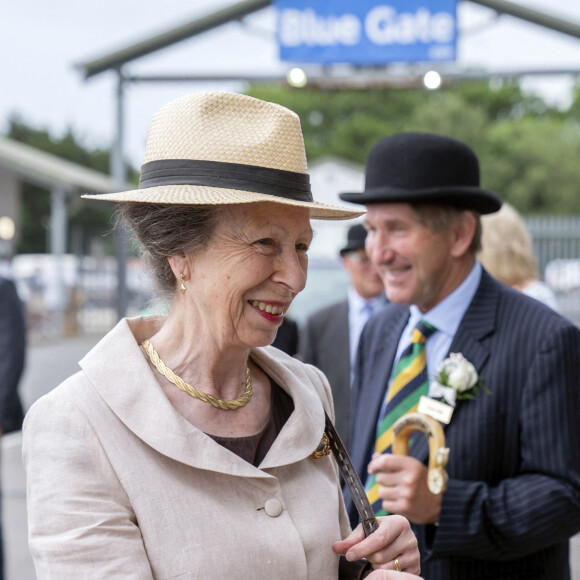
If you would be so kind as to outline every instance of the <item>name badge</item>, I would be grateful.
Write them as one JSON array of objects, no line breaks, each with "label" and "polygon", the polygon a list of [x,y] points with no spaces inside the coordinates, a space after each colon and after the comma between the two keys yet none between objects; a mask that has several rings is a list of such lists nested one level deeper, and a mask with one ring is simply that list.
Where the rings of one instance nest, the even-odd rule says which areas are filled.
[{"label": "name badge", "polygon": [[445,424],[449,424],[454,410],[454,408],[447,404],[425,396],[421,396],[418,407],[418,412],[429,416]]}]

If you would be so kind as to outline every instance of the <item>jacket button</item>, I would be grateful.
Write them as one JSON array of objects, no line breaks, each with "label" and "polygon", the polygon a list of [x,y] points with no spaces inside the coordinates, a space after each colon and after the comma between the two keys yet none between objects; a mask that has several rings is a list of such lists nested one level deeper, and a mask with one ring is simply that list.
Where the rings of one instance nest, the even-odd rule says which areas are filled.
[{"label": "jacket button", "polygon": [[278,499],[272,498],[266,501],[264,508],[267,515],[271,517],[278,517],[282,513],[283,509],[281,502]]}]

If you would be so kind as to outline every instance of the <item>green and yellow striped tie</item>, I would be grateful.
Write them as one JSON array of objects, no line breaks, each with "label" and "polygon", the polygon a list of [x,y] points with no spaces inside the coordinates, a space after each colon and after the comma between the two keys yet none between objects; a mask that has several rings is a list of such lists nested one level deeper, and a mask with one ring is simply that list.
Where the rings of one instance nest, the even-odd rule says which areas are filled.
[{"label": "green and yellow striped tie", "polygon": [[[408,413],[416,411],[421,396],[427,395],[429,383],[427,373],[425,344],[427,340],[437,329],[425,321],[421,319],[413,331],[411,342],[402,353],[392,372],[390,385],[387,392],[383,415],[378,424],[375,446],[375,452],[380,453],[391,452],[391,448],[393,436],[393,425],[399,418]],[[371,474],[367,479],[366,489],[368,497],[376,515],[386,515],[386,511],[382,509],[382,501],[378,495],[379,486],[375,480],[375,475]]]}]

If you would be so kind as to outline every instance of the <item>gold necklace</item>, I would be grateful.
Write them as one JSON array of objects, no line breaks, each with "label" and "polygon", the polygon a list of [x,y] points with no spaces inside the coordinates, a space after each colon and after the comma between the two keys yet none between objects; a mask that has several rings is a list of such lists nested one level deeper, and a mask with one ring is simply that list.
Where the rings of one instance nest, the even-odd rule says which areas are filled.
[{"label": "gold necklace", "polygon": [[141,345],[157,370],[171,382],[181,390],[191,396],[209,404],[217,408],[225,410],[234,410],[247,404],[251,398],[253,393],[253,386],[249,367],[246,365],[246,382],[245,389],[241,397],[233,400],[222,400],[198,390],[184,381],[165,365],[149,340],[145,340]]}]

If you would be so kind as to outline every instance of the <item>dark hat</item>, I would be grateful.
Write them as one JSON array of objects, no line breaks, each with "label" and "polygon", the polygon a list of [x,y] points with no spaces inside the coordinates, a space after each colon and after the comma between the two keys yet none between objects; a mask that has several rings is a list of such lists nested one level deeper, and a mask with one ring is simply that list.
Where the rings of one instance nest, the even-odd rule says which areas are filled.
[{"label": "dark hat", "polygon": [[364,249],[367,232],[365,228],[361,224],[357,224],[350,227],[348,231],[347,238],[347,245],[340,250],[340,256],[344,255],[344,253],[357,250]]},{"label": "dark hat", "polygon": [[367,156],[365,178],[365,190],[361,193],[343,193],[338,196],[343,200],[351,203],[368,204],[393,202],[449,204],[457,207],[474,210],[482,214],[492,213],[500,209],[502,201],[498,194],[480,188],[479,164],[475,153],[465,144],[457,140],[441,135],[418,132],[408,132],[391,135],[375,143]]}]

